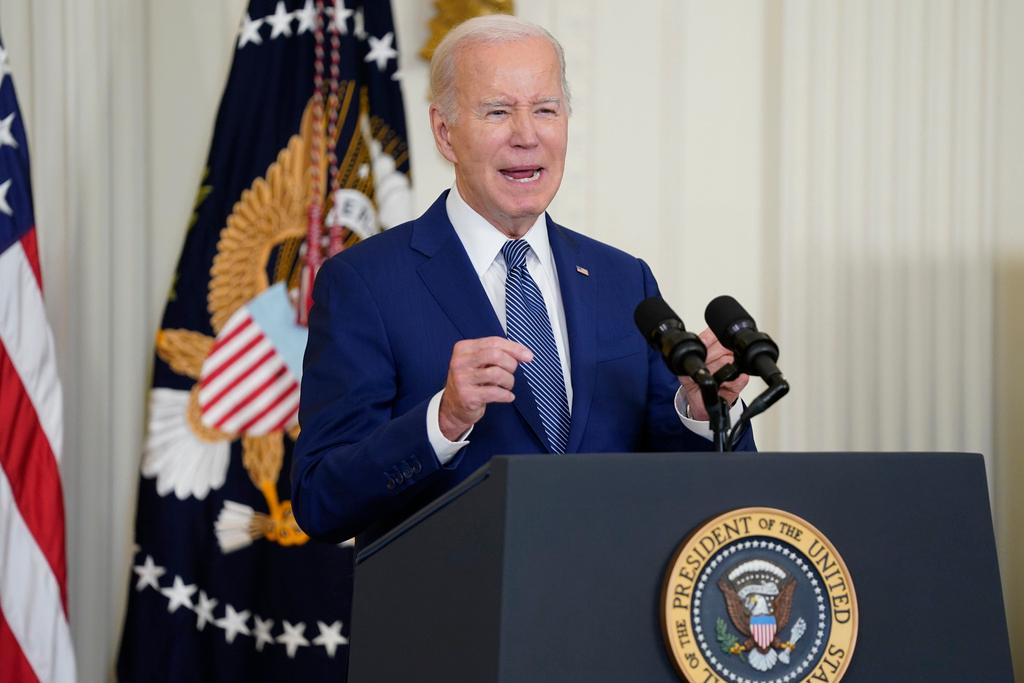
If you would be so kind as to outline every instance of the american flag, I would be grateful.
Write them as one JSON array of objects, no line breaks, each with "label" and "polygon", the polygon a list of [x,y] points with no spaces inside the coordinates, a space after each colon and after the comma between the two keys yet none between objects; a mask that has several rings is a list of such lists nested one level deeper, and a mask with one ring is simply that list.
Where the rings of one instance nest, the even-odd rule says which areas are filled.
[{"label": "american flag", "polygon": [[64,514],[58,466],[62,439],[62,396],[55,363],[55,347],[44,309],[41,273],[32,206],[28,146],[5,51],[0,43],[0,680],[9,683],[63,681],[75,681],[75,666],[67,614]]}]

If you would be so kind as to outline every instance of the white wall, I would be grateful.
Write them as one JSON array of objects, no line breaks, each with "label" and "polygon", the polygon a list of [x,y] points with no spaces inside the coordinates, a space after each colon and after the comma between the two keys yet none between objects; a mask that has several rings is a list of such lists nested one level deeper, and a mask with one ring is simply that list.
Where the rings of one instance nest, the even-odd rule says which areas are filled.
[{"label": "white wall", "polygon": [[[1024,635],[1024,552],[1015,541],[1024,522],[1024,505],[1013,493],[1024,484],[1024,466],[1012,455],[1023,446],[1024,363],[1015,350],[1024,336],[1024,230],[1019,229],[1024,181],[1024,86],[1022,82],[1024,10],[1013,0],[795,1],[635,0],[628,11],[612,0],[518,0],[519,15],[547,25],[566,45],[574,102],[566,178],[551,213],[560,221],[646,258],[659,278],[665,296],[692,328],[701,328],[704,303],[722,291],[736,295],[779,342],[795,391],[756,426],[766,449],[978,449],[988,455],[1006,593],[1016,642]],[[82,681],[103,680],[111,671],[122,613],[151,345],[194,198],[231,52],[233,32],[246,1],[0,0],[0,19],[31,136],[39,229],[49,312],[56,336],[67,404],[64,476],[68,511],[71,612]],[[417,206],[424,209],[449,182],[452,174],[434,150],[426,119],[426,66],[417,57],[434,4],[426,0],[395,0]],[[838,359],[874,357],[873,375]]]}]

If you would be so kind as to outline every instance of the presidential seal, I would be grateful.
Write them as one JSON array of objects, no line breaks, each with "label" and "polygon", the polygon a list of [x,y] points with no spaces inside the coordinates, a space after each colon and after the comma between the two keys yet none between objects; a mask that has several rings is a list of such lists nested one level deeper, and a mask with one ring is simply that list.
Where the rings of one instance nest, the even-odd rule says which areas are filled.
[{"label": "presidential seal", "polygon": [[682,679],[694,683],[765,683],[836,682],[842,679],[853,653],[858,629],[858,611],[853,583],[845,563],[828,539],[808,522],[787,512],[769,508],[746,508],[728,512],[702,525],[685,540],[670,564],[665,579],[660,614],[667,648]]}]

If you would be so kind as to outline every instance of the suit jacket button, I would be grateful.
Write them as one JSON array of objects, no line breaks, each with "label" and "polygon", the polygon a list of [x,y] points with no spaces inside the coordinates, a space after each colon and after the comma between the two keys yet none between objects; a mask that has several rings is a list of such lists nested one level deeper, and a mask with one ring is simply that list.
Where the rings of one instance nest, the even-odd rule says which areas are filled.
[{"label": "suit jacket button", "polygon": [[421,464],[418,460],[414,460],[413,463],[412,472],[415,474],[421,472],[422,468]]},{"label": "suit jacket button", "polygon": [[388,490],[394,490],[398,483],[394,478],[389,476],[387,482],[386,486]]},{"label": "suit jacket button", "polygon": [[402,470],[402,476],[406,479],[411,479],[414,473],[413,468],[406,464]]}]

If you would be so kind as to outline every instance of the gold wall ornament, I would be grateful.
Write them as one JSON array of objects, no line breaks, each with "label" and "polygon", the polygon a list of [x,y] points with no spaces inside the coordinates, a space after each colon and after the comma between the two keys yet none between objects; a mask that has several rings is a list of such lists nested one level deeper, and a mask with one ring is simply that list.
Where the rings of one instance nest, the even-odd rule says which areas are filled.
[{"label": "gold wall ornament", "polygon": [[420,51],[420,57],[429,62],[432,58],[437,46],[452,28],[473,17],[494,14],[514,14],[514,0],[435,0],[436,14],[428,23],[430,34],[426,42]]},{"label": "gold wall ornament", "polygon": [[174,372],[195,380],[199,379],[203,362],[209,354],[214,342],[214,338],[190,330],[169,328],[158,331],[155,346],[158,357],[169,365]]},{"label": "gold wall ornament", "polygon": [[[272,249],[291,239],[302,240],[306,233],[306,215],[309,199],[308,149],[309,135],[294,135],[269,168],[265,177],[258,178],[242,194],[220,235],[217,252],[212,265],[208,297],[208,306],[213,331],[217,334],[235,311],[270,286],[266,265]],[[309,131],[309,107],[303,118],[303,134]]]},{"label": "gold wall ornament", "polygon": [[[293,135],[263,176],[256,179],[241,195],[221,232],[211,272],[208,299],[211,326],[217,334],[234,312],[273,283],[270,278],[287,282],[288,289],[298,288],[299,245],[307,238],[308,210],[314,191],[309,172],[313,132],[312,103],[305,108],[298,134]],[[348,118],[350,107],[359,107],[360,117],[366,121],[351,138],[340,157],[337,173],[337,187],[356,190],[365,195],[379,212],[372,144],[380,144],[385,152],[393,156],[395,166],[408,159],[408,147],[386,124],[369,115],[368,92],[351,81],[343,81],[340,88],[340,121]],[[320,136],[321,151],[319,155],[321,174],[328,174],[327,144],[336,145],[342,129],[339,125],[332,140],[327,140],[326,132]],[[333,207],[333,196],[320,197],[325,217]],[[361,237],[346,230],[344,238],[346,247],[358,242]],[[268,267],[272,254],[276,254],[275,261]]]}]

